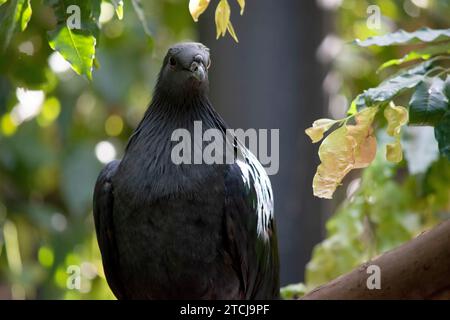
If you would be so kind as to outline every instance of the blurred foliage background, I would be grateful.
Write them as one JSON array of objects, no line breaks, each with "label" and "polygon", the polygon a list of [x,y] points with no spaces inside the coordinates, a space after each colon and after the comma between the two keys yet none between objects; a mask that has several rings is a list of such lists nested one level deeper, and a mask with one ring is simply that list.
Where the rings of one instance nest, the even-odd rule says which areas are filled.
[{"label": "blurred foliage background", "polygon": [[[450,160],[439,153],[433,127],[405,127],[402,138],[404,158],[398,165],[387,161],[383,151],[389,139],[381,125],[376,132],[378,143],[377,154],[373,163],[361,172],[352,172],[344,181],[343,186],[338,188],[325,226],[326,238],[314,248],[311,260],[306,267],[304,283],[288,286],[282,290],[285,297],[296,297],[351,270],[360,264],[409,240],[443,220],[450,218]],[[450,27],[450,4],[447,0],[377,1],[325,1],[318,1],[330,11],[333,18],[333,31],[324,40],[318,50],[318,58],[331,67],[322,85],[329,102],[328,111],[331,117],[337,119],[345,117],[353,99],[368,88],[377,87],[382,80],[398,71],[399,67],[389,68],[378,72],[378,68],[388,60],[402,57],[410,50],[422,47],[415,45],[360,48],[352,43],[354,39],[364,39],[402,29],[411,32],[421,28],[445,29]],[[374,5],[378,7],[382,15],[380,28],[371,28],[366,19],[372,14]],[[400,95],[395,98],[395,104],[408,107],[410,95]]]},{"label": "blurred foliage background", "polygon": [[[92,193],[95,180],[103,164],[121,155],[128,138],[143,114],[151,98],[153,86],[167,48],[176,41],[197,38],[193,22],[184,0],[142,2],[144,17],[151,37],[147,34],[131,2],[125,2],[122,20],[117,19],[111,2],[101,1],[100,28],[96,56],[99,66],[93,72],[92,82],[74,72],[63,58],[48,46],[47,33],[52,16],[52,9],[48,1],[31,1],[33,13],[25,32],[15,32],[8,47],[0,54],[0,225],[2,229],[0,233],[0,298],[29,299],[41,298],[80,299],[113,298],[102,273],[101,259],[95,236],[92,214]],[[66,269],[71,265],[81,266],[81,290],[69,290],[66,286],[69,274]],[[10,1],[0,7],[4,15]]]},{"label": "blurred foliage background", "polygon": [[[125,1],[122,20],[117,17],[114,6],[118,1],[100,1],[99,24],[92,82],[75,73],[61,56],[49,47],[48,32],[54,28],[55,18],[52,1],[31,0],[32,15],[25,30],[13,32],[9,40],[11,5],[26,2],[21,0],[0,0],[0,41],[0,175],[0,299],[114,299],[105,281],[93,225],[91,199],[94,182],[103,164],[120,157],[129,136],[144,112],[151,97],[152,87],[166,50],[174,42],[197,38],[197,31],[189,13],[187,0],[145,1],[136,9],[136,1]],[[347,180],[344,187],[339,188],[335,203],[338,211],[327,221],[327,238],[316,247],[306,273],[306,282],[284,290],[287,298],[323,283],[349,270],[366,259],[409,240],[423,230],[448,217],[450,209],[450,166],[448,160],[439,158],[433,133],[424,128],[410,128],[404,138],[406,159],[398,165],[387,163],[381,155],[361,176],[354,172]],[[365,89],[377,85],[384,76],[375,72],[382,61],[402,56],[402,47],[360,49],[348,43],[356,38],[362,39],[401,28],[411,31],[423,26],[449,28],[450,7],[447,0],[385,0],[373,1],[351,0],[316,0],[329,16],[334,32],[326,37],[317,51],[318,59],[330,68],[324,83],[324,93],[329,99],[329,113],[336,118],[343,117],[351,100]],[[374,30],[367,27],[367,6],[377,3],[382,13],[381,29]],[[81,290],[67,289],[69,266],[79,266],[81,274]]]}]

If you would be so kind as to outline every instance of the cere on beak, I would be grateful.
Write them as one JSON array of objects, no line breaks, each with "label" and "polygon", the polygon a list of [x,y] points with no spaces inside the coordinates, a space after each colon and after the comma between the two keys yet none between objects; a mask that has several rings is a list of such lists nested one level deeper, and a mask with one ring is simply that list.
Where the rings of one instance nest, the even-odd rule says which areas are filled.
[{"label": "cere on beak", "polygon": [[191,63],[190,70],[195,78],[199,81],[203,81],[205,78],[205,69],[202,63],[200,63],[196,61],[195,61]]},{"label": "cere on beak", "polygon": [[190,71],[193,73],[194,79],[195,77],[198,81],[202,81],[205,79],[206,75],[205,67],[204,66],[203,61],[203,57],[200,55],[196,55],[190,67]]}]

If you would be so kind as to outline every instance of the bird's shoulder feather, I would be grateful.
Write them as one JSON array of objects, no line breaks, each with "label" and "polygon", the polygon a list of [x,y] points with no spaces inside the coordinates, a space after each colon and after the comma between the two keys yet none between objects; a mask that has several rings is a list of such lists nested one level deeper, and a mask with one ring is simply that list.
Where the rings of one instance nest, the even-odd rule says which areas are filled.
[{"label": "bird's shoulder feather", "polygon": [[246,299],[270,299],[278,297],[279,291],[279,265],[276,229],[273,211],[273,199],[270,181],[264,169],[256,158],[248,150],[240,148],[243,152],[243,157],[230,167],[225,180],[225,201],[224,210],[227,240],[227,249],[233,258],[236,271],[240,276],[243,294]]},{"label": "bird's shoulder feather", "polygon": [[104,270],[109,285],[117,298],[125,298],[124,292],[119,273],[119,265],[117,245],[115,237],[115,230],[113,216],[114,199],[113,190],[112,178],[117,171],[120,161],[116,160],[108,164],[100,173],[97,180],[94,191],[93,209],[96,232],[99,245],[102,256]]}]

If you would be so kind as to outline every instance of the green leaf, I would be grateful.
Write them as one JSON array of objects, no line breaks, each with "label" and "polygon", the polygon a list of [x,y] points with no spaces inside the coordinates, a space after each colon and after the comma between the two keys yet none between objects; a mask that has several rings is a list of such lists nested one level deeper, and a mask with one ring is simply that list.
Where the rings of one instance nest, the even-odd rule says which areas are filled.
[{"label": "green leaf", "polygon": [[422,49],[416,51],[412,51],[405,55],[399,59],[393,59],[389,60],[384,63],[378,68],[377,73],[382,70],[391,66],[398,65],[415,60],[427,60],[436,55],[441,54],[450,54],[450,43],[445,43],[432,46],[428,46]]},{"label": "green leaf", "polygon": [[448,100],[444,93],[444,81],[438,77],[431,78],[427,77],[417,86],[416,90],[412,96],[409,104],[410,120],[410,124],[425,125],[429,125],[434,126],[443,116],[447,110]]},{"label": "green leaf", "polygon": [[[31,19],[32,11],[31,7],[30,0],[24,0],[26,1],[21,1],[22,5],[20,9],[19,19],[21,28],[21,31],[24,31],[26,28],[30,19]],[[17,15],[17,10],[16,13]]]},{"label": "green leaf", "polygon": [[99,28],[99,19],[101,8],[101,0],[58,0],[54,2],[52,7],[58,22],[57,28],[58,27],[69,24],[69,18],[73,18],[76,14],[74,10],[77,6],[79,9],[80,19],[81,24],[80,29],[88,31],[98,38]]},{"label": "green leaf", "polygon": [[71,65],[74,71],[81,75],[86,75],[90,81],[92,77],[93,60],[95,56],[95,51],[96,39],[89,31],[81,30],[71,29],[64,25],[55,31],[49,33],[50,41],[49,39],[49,44],[52,49],[58,51]]},{"label": "green leaf", "polygon": [[17,25],[20,25],[21,31],[25,30],[30,19],[32,11],[31,12],[30,0],[11,0],[8,4],[2,16],[0,16],[0,44],[3,51],[7,48],[16,29]]},{"label": "green leaf", "polygon": [[141,23],[146,34],[150,37],[152,37],[152,33],[149,27],[145,14],[142,4],[140,0],[132,0],[133,7],[135,11],[137,16]]},{"label": "green leaf", "polygon": [[450,111],[447,111],[447,112],[438,124],[436,125],[435,130],[435,135],[436,139],[438,142],[439,150],[440,154],[446,157],[450,160]]},{"label": "green leaf", "polygon": [[4,52],[8,46],[15,30],[16,25],[15,14],[17,6],[18,0],[14,0],[9,2],[5,8],[2,8],[3,13],[0,17],[0,40],[1,48]]},{"label": "green leaf", "polygon": [[71,65],[73,70],[79,74],[84,75],[90,80],[92,79],[93,60],[95,59],[95,48],[97,41],[98,29],[98,20],[100,13],[100,0],[93,0],[79,1],[75,2],[79,9],[80,28],[75,28],[68,25],[68,17],[72,18],[76,17],[77,11],[71,11],[67,12],[68,8],[73,5],[71,0],[63,0],[57,2],[53,7],[58,20],[58,24],[56,29],[48,32],[49,44],[52,49],[58,51]]},{"label": "green leaf", "polygon": [[0,6],[7,2],[7,0],[0,0]]},{"label": "green leaf", "polygon": [[116,14],[119,20],[122,20],[123,18],[123,0],[111,0],[111,2],[113,5],[115,9]]},{"label": "green leaf", "polygon": [[431,69],[433,61],[432,60],[428,60],[412,68],[404,70],[382,82],[378,87],[368,89],[358,96],[355,102],[358,110],[365,106],[369,106],[390,101],[396,96],[406,90],[414,87],[423,80],[426,72]]},{"label": "green leaf", "polygon": [[441,40],[446,40],[450,38],[450,29],[437,29],[423,28],[413,32],[407,32],[403,30],[399,30],[395,32],[380,36],[369,37],[365,40],[356,39],[355,43],[360,46],[365,47],[374,45],[381,46],[400,45],[419,42],[431,42]]}]

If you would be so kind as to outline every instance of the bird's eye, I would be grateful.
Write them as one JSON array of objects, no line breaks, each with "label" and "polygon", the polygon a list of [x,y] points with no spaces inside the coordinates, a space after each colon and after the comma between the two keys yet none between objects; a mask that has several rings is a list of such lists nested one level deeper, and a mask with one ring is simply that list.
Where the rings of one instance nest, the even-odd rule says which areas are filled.
[{"label": "bird's eye", "polygon": [[177,63],[175,58],[174,57],[170,57],[169,62],[170,65],[172,66],[176,66],[176,62]]}]

